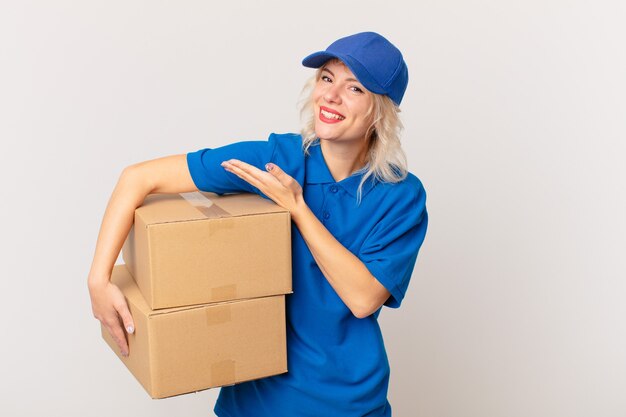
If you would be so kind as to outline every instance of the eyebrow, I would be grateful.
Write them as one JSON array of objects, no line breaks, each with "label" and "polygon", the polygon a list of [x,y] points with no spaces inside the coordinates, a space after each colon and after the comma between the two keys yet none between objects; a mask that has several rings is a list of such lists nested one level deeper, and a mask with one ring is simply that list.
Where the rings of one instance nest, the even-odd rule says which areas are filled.
[{"label": "eyebrow", "polygon": [[[322,68],[322,71],[326,71],[330,73],[334,78],[335,76],[335,74],[330,70],[326,67]],[[346,81],[351,82],[356,82],[360,83],[357,79],[353,78],[347,78]]]}]

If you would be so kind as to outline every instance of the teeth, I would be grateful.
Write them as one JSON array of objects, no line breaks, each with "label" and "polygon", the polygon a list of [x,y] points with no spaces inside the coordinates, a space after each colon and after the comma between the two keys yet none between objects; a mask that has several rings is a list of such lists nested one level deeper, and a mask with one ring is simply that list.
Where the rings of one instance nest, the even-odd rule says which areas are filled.
[{"label": "teeth", "polygon": [[321,110],[322,115],[327,118],[332,119],[342,120],[346,118],[333,113],[329,112],[324,110]]}]

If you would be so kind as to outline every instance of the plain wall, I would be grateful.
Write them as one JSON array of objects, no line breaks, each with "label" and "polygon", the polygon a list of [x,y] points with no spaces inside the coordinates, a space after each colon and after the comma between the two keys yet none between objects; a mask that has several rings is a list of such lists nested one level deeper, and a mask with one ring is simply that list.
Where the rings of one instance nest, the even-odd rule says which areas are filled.
[{"label": "plain wall", "polygon": [[266,139],[269,133],[299,130],[297,103],[302,84],[314,72],[299,65],[303,57],[343,35],[373,29],[387,36],[403,51],[410,70],[410,83],[401,109],[405,128],[403,141],[411,169],[427,188],[430,225],[404,304],[399,310],[385,309],[380,316],[392,369],[390,400],[398,417],[616,417],[626,415],[626,269],[624,253],[626,248],[626,121],[626,11],[623,1],[479,1],[475,0],[294,2],[143,1],[4,1],[0,6],[0,170],[2,185],[2,277],[1,410],[6,416],[209,416],[218,390],[152,401],[101,339],[98,322],[92,317],[86,280],[103,211],[121,170],[130,163],[242,140]]}]

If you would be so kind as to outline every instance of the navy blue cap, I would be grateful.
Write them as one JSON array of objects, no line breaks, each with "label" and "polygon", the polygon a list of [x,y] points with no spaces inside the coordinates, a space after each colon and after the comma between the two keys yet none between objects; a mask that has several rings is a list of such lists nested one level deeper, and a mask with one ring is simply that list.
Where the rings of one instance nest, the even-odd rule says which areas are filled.
[{"label": "navy blue cap", "polygon": [[384,37],[374,32],[363,32],[339,39],[331,44],[325,51],[316,52],[303,59],[302,64],[307,67],[318,68],[324,65],[328,60],[336,58],[342,61],[352,72],[363,86],[373,93],[388,95],[395,104],[399,105],[405,92],[408,82],[408,69],[400,51]]}]

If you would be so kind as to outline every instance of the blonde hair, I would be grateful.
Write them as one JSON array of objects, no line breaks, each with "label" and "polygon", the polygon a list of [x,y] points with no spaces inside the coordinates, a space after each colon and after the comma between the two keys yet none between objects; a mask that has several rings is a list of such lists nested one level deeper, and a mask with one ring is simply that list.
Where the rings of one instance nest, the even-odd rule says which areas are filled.
[{"label": "blonde hair", "polygon": [[[372,104],[367,113],[367,117],[372,117],[372,122],[366,133],[366,141],[368,142],[367,163],[358,173],[364,173],[357,192],[357,199],[360,204],[362,193],[362,187],[369,177],[381,182],[395,183],[404,180],[408,173],[406,155],[401,147],[400,136],[403,127],[399,117],[400,109],[388,96],[372,93]],[[315,121],[314,106],[312,95],[315,85],[319,81],[324,65],[316,71],[315,75],[308,80],[302,90],[300,104],[300,112],[302,123],[303,151],[308,154],[308,149],[318,141],[315,131]]]}]

